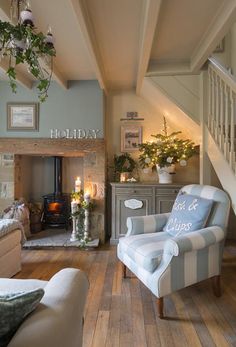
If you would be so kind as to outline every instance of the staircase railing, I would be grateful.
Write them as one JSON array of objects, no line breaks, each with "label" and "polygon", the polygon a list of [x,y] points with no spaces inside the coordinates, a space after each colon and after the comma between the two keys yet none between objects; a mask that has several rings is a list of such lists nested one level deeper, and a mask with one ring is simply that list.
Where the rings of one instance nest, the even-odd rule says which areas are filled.
[{"label": "staircase railing", "polygon": [[235,105],[236,95],[236,79],[222,66],[213,58],[210,58],[208,68],[208,128],[211,134],[223,153],[231,168],[236,174],[235,145],[235,139],[236,109]]}]

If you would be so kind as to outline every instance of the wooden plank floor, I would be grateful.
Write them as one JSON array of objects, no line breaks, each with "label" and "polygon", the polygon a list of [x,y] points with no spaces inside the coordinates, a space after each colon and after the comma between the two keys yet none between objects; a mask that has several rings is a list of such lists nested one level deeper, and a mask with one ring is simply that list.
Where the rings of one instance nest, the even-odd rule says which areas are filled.
[{"label": "wooden plank floor", "polygon": [[44,250],[31,250],[23,251],[23,264],[22,271],[15,277],[20,278],[34,278],[47,280],[60,269],[67,267],[75,267],[83,270],[89,275],[90,287],[85,313],[84,340],[84,347],[153,347],[162,346],[175,347],[196,346],[213,347],[236,346],[236,243],[231,243],[225,248],[222,278],[223,295],[220,299],[213,296],[210,281],[206,281],[172,294],[165,298],[165,311],[168,316],[165,320],[160,320],[157,315],[156,302],[155,298],[138,279],[133,277],[123,280],[120,264],[117,260],[115,247],[105,247],[96,251],[81,251],[76,249]]}]

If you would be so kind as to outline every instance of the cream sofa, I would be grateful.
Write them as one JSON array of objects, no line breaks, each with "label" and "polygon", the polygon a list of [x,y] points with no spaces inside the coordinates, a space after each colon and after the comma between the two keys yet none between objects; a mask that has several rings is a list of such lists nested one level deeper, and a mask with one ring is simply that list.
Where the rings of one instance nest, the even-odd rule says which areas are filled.
[{"label": "cream sofa", "polygon": [[21,246],[25,239],[22,225],[18,221],[10,219],[0,219],[0,278],[3,277],[9,278],[11,277],[21,270]]},{"label": "cream sofa", "polygon": [[0,279],[0,291],[22,291],[34,289],[39,287],[44,288],[45,293],[38,307],[25,320],[18,329],[8,346],[11,347],[82,347],[83,317],[83,313],[89,284],[86,275],[80,270],[72,268],[66,268],[55,274],[49,281],[33,280],[5,279]]}]

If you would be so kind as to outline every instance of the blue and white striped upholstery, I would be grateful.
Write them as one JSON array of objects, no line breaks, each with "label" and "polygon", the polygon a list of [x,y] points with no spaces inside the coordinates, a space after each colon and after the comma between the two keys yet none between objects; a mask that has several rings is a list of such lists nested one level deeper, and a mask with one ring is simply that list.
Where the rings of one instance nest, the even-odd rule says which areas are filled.
[{"label": "blue and white striped upholstery", "polygon": [[[182,188],[181,192],[213,200],[214,204],[208,220],[206,228],[189,233],[182,236],[172,237],[166,235],[162,230],[168,218],[168,214],[139,217],[130,217],[127,221],[128,231],[125,238],[120,239],[117,251],[118,257],[157,297],[162,297],[172,292],[203,280],[220,274],[224,242],[227,230],[230,202],[226,193],[219,189],[211,186],[193,185],[189,185]],[[160,243],[163,247],[163,253],[159,248]],[[157,234],[160,234],[160,239],[158,240]],[[157,243],[156,247],[153,243]],[[150,260],[146,259],[150,256]]]},{"label": "blue and white striped upholstery", "polygon": [[128,230],[126,236],[128,236],[146,233],[150,233],[162,231],[170,215],[170,213],[164,213],[162,214],[145,216],[145,218],[142,217],[144,216],[128,217],[127,220],[127,228]]},{"label": "blue and white striped upholstery", "polygon": [[161,262],[163,252],[164,248],[164,244],[167,239],[169,239],[169,234],[166,232],[158,232],[160,233],[139,234],[128,237],[124,237],[120,239],[119,246],[122,253],[126,253],[134,262],[148,271],[153,272]]}]

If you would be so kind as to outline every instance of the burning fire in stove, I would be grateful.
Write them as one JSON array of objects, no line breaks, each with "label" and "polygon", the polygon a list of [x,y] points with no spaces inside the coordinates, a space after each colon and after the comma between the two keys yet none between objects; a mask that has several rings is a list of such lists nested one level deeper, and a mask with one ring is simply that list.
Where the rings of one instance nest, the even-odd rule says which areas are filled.
[{"label": "burning fire in stove", "polygon": [[48,211],[54,213],[59,213],[61,212],[62,204],[58,202],[52,202],[48,204]]}]

